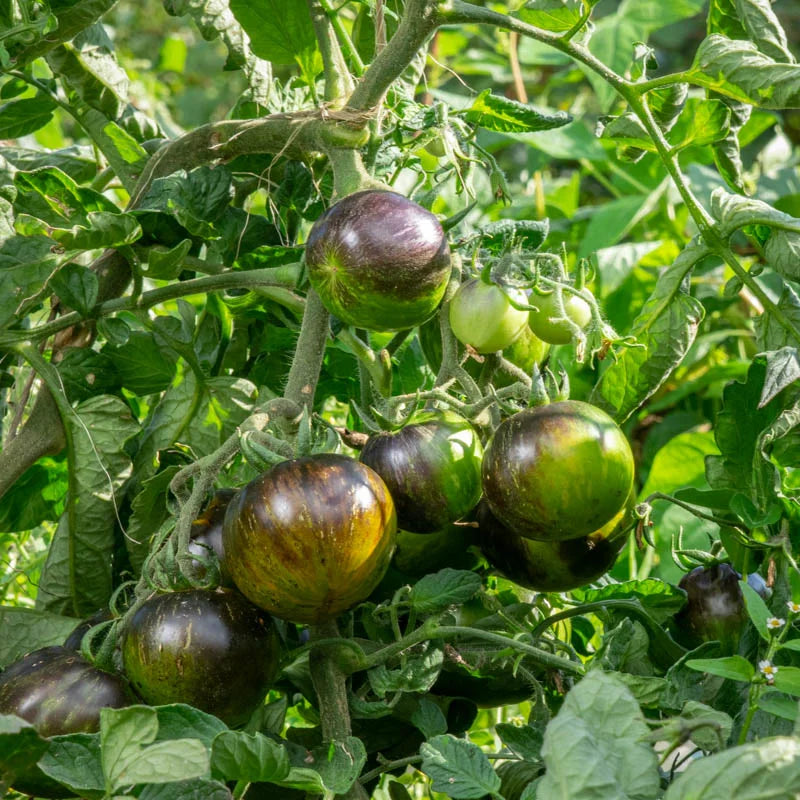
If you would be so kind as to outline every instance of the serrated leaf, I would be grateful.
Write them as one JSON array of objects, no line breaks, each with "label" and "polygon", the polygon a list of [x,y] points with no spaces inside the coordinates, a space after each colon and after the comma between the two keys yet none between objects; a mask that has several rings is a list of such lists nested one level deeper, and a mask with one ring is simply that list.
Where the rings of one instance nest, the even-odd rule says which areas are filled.
[{"label": "serrated leaf", "polygon": [[436,573],[427,575],[414,585],[409,596],[409,601],[413,609],[419,614],[432,614],[442,610],[451,605],[463,603],[471,598],[480,590],[482,583],[480,577],[475,573],[469,571],[446,568]]},{"label": "serrated leaf", "polygon": [[217,734],[227,730],[227,726],[219,718],[188,705],[179,703],[157,706],[158,731],[155,741],[163,741],[186,738],[201,740],[209,749]]},{"label": "serrated leaf", "polygon": [[[772,313],[769,309],[765,309],[763,313],[755,318],[756,341],[760,351],[775,351],[787,347],[791,349],[800,348],[800,340],[780,322],[777,316]],[[796,329],[800,331],[800,299],[792,287],[786,283],[776,304],[780,314],[790,321]]]},{"label": "serrated leaf", "polygon": [[736,655],[730,657],[711,659],[691,659],[686,661],[686,666],[694,670],[736,681],[749,683],[755,675],[755,670],[751,663],[740,656]]},{"label": "serrated leaf", "polygon": [[169,280],[177,278],[184,268],[184,260],[192,245],[191,239],[184,239],[173,247],[166,250],[158,250],[153,248],[149,251],[146,269],[143,269],[147,276],[153,278]]},{"label": "serrated leaf", "polygon": [[538,761],[541,757],[541,750],[543,742],[543,731],[531,725],[516,725],[508,723],[500,723],[495,726],[495,730],[505,746],[521,758],[527,761]]},{"label": "serrated leaf", "polygon": [[106,790],[102,766],[99,734],[88,734],[82,733],[65,736],[52,737],[47,751],[40,761],[39,766],[46,775],[64,785],[74,792],[84,797],[102,796]]},{"label": "serrated leaf", "polygon": [[735,10],[748,35],[741,38],[749,38],[755,43],[760,51],[776,61],[787,63],[794,63],[795,59],[789,48],[786,34],[771,6],[769,0],[735,0]]},{"label": "serrated leaf", "polygon": [[77,311],[83,316],[87,316],[94,307],[97,301],[99,288],[99,282],[96,274],[87,267],[71,262],[61,268],[51,280],[50,284],[55,292],[68,307]]},{"label": "serrated leaf", "polygon": [[758,406],[760,408],[765,406],[783,390],[800,379],[800,353],[796,347],[784,347],[779,350],[766,353],[767,369],[764,384]]},{"label": "serrated leaf", "polygon": [[423,760],[420,769],[432,779],[432,789],[443,793],[452,798],[468,800],[472,798],[481,798],[486,794],[494,795],[500,790],[501,780],[480,748],[468,741],[449,735],[442,735],[422,744],[420,750]]},{"label": "serrated leaf", "polygon": [[479,228],[482,246],[491,251],[497,252],[505,248],[512,242],[526,250],[537,250],[547,237],[549,230],[549,220],[501,220],[484,225]]},{"label": "serrated leaf", "polygon": [[686,103],[685,107],[667,136],[669,140],[675,150],[680,150],[690,146],[704,146],[722,139],[727,135],[730,127],[731,113],[727,105],[719,100],[706,100],[698,98],[690,98]]},{"label": "serrated leaf", "polygon": [[288,776],[290,769],[289,759],[285,748],[258,732],[252,734],[239,731],[225,731],[216,736],[212,744],[211,766],[215,775],[226,780],[254,782],[277,782]]},{"label": "serrated leaf", "polygon": [[525,133],[548,130],[561,127],[572,121],[572,117],[564,111],[547,112],[539,110],[532,106],[507,98],[491,94],[491,90],[485,90],[477,96],[470,107],[463,114],[467,121],[489,130],[508,132]]},{"label": "serrated leaf", "polygon": [[54,102],[45,96],[39,96],[32,98],[27,98],[16,100],[0,105],[0,139],[17,139],[35,132],[49,123],[52,118],[56,106]]},{"label": "serrated leaf", "polygon": [[49,235],[67,250],[87,250],[117,247],[131,244],[139,239],[142,235],[142,230],[136,218],[132,214],[101,212],[88,212],[87,217],[88,226],[76,225],[69,229],[52,229]]},{"label": "serrated leaf", "polygon": [[[351,736],[343,740],[330,743],[312,750],[309,757],[305,759],[305,763],[318,774],[324,787],[334,794],[343,794],[349,791],[359,776],[367,759],[367,754],[363,743],[359,738]],[[281,783],[284,783],[291,778],[291,772]]]},{"label": "serrated leaf", "polygon": [[684,606],[686,599],[685,593],[677,587],[658,579],[647,579],[640,581],[626,581],[618,583],[611,583],[601,587],[588,589],[580,588],[572,591],[573,599],[579,603],[594,603],[606,600],[637,599],[655,620],[665,622]]},{"label": "serrated leaf", "polygon": [[400,692],[427,692],[437,680],[443,663],[443,650],[440,645],[430,642],[424,645],[424,651],[420,654],[415,654],[407,656],[403,665],[399,668],[391,669],[384,665],[379,665],[369,670],[367,676],[371,687],[375,694],[382,698],[389,694]]},{"label": "serrated leaf", "polygon": [[578,0],[529,0],[515,15],[524,22],[539,28],[556,33],[562,33],[568,31],[578,23],[582,15],[582,6]]}]

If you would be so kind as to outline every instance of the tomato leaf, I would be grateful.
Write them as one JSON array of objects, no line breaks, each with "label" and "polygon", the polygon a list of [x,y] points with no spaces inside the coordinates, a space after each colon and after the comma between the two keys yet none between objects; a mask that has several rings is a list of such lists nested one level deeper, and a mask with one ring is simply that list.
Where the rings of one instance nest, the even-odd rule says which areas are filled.
[{"label": "tomato leaf", "polygon": [[51,280],[50,285],[67,307],[76,310],[83,316],[87,316],[93,308],[97,301],[99,286],[97,275],[87,267],[71,262],[62,267]]},{"label": "tomato leaf", "polygon": [[449,606],[464,603],[475,595],[481,588],[481,579],[476,573],[464,570],[455,570],[448,567],[436,573],[424,577],[413,586],[409,598],[412,608],[419,614],[432,614],[445,609]]},{"label": "tomato leaf", "polygon": [[290,769],[289,759],[285,748],[258,732],[251,734],[240,731],[223,731],[213,740],[211,756],[211,767],[214,775],[225,780],[256,782],[277,782],[288,776]]},{"label": "tomato leaf", "polygon": [[389,694],[397,692],[427,692],[432,687],[439,675],[443,662],[443,650],[440,645],[429,642],[424,647],[424,653],[407,656],[403,666],[396,669],[389,669],[384,665],[380,665],[368,671],[367,676],[371,687],[375,694],[382,698]]},{"label": "tomato leaf", "polygon": [[227,730],[227,726],[219,718],[188,705],[179,703],[156,707],[158,722],[158,730],[156,741],[184,738],[198,739],[210,748],[216,736],[220,733]]},{"label": "tomato leaf", "polygon": [[74,792],[86,797],[103,796],[105,789],[105,780],[102,767],[100,747],[100,735],[80,733],[63,736],[52,737],[50,744],[39,765],[45,774],[66,786]]},{"label": "tomato leaf", "polygon": [[572,121],[572,117],[564,111],[545,112],[523,103],[493,94],[487,89],[480,93],[474,100],[471,106],[463,112],[466,120],[488,130],[521,133],[549,130],[563,126]]},{"label": "tomato leaf", "polygon": [[750,682],[755,674],[755,670],[751,663],[740,656],[736,655],[728,657],[711,659],[691,659],[686,661],[686,666],[694,670],[736,681]]},{"label": "tomato leaf", "polygon": [[417,707],[412,714],[410,720],[414,726],[420,730],[427,739],[438,735],[444,734],[447,730],[447,720],[444,714],[437,704],[423,696],[420,700]]},{"label": "tomato leaf", "polygon": [[45,96],[38,96],[33,98],[27,98],[11,101],[0,106],[0,138],[13,140],[35,132],[49,123],[57,106],[53,101]]},{"label": "tomato leaf", "polygon": [[161,784],[151,784],[146,786],[138,796],[138,800],[230,800],[231,794],[229,789],[221,782],[204,778],[198,778]]},{"label": "tomato leaf", "polygon": [[555,33],[566,32],[580,21],[582,13],[582,8],[579,0],[529,0],[516,14],[521,20],[532,25]]},{"label": "tomato leaf", "polygon": [[443,793],[452,798],[467,800],[481,798],[486,794],[496,795],[500,788],[501,780],[480,748],[468,741],[449,735],[442,735],[422,744],[420,751],[423,758],[421,770],[433,780],[432,789]]},{"label": "tomato leaf", "polygon": [[0,628],[4,632],[0,642],[0,667],[4,667],[31,651],[53,645],[61,645],[78,623],[76,618],[23,607],[14,607],[2,605],[0,609]]},{"label": "tomato leaf", "polygon": [[523,759],[527,761],[536,761],[541,759],[541,750],[543,742],[543,731],[531,725],[517,725],[509,723],[498,723],[495,729],[503,744]]},{"label": "tomato leaf", "polygon": [[626,581],[618,583],[611,583],[598,588],[583,588],[572,590],[572,597],[579,603],[592,603],[615,599],[637,599],[652,618],[663,623],[682,608],[686,601],[686,594],[677,587],[658,579],[647,579],[639,581]]},{"label": "tomato leaf", "polygon": [[13,783],[13,777],[24,772],[34,766],[46,751],[49,743],[37,733],[33,726],[24,720],[12,714],[0,714],[0,773],[7,784]]}]

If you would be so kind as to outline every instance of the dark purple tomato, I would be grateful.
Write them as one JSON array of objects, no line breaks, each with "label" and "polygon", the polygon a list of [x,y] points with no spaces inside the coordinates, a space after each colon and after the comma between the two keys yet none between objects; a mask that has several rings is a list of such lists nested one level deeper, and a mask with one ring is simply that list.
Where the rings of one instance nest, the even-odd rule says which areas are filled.
[{"label": "dark purple tomato", "polygon": [[[224,517],[229,503],[236,492],[231,489],[221,489],[216,491],[212,499],[201,515],[192,523],[191,538],[188,548],[189,552],[202,558],[208,558],[210,549],[217,556],[220,570],[220,582],[222,586],[232,587],[233,583],[225,565],[225,556],[222,538],[222,530]],[[206,572],[200,563],[196,562],[200,570]]]},{"label": "dark purple tomato", "polygon": [[502,524],[493,514],[485,501],[480,502],[477,513],[479,545],[489,563],[509,579],[521,586],[541,592],[560,592],[578,588],[599,578],[612,567],[627,541],[634,519],[633,511],[634,498],[605,526],[587,537],[558,541],[540,541],[521,537]]},{"label": "dark purple tomato", "polygon": [[327,309],[347,324],[378,331],[405,329],[419,325],[432,315],[443,297],[450,275],[450,252],[446,237],[437,218],[421,206],[394,192],[370,190],[346,196],[320,216],[309,233],[305,255],[311,283]]},{"label": "dark purple tomato", "polygon": [[676,623],[684,638],[691,647],[703,642],[715,640],[720,641],[725,652],[734,652],[748,617],[739,583],[741,576],[727,562],[705,567],[699,566],[683,576],[678,585],[687,592],[687,604],[676,617]]},{"label": "dark purple tomato", "polygon": [[496,517],[520,536],[548,541],[556,541],[585,537],[603,527],[621,511],[633,488],[634,462],[632,451],[626,437],[610,416],[600,409],[581,401],[563,401],[522,411],[505,420],[496,430],[486,450],[481,471],[484,495]]},{"label": "dark purple tomato", "polygon": [[394,504],[384,481],[372,469],[351,458],[333,453],[284,461],[243,488],[230,503],[224,525],[223,539],[228,567],[238,589],[255,604],[280,618],[300,623],[318,623],[333,618],[367,598],[383,577],[394,552],[397,522]]},{"label": "dark purple tomato", "polygon": [[108,608],[100,609],[77,625],[64,642],[64,647],[70,650],[76,651],[80,651],[83,637],[90,629],[102,623],[112,619],[112,614]]},{"label": "dark purple tomato", "polygon": [[99,728],[100,709],[104,707],[119,708],[131,704],[131,697],[122,678],[98,669],[77,653],[62,646],[51,646],[34,651],[8,666],[0,676],[0,713],[17,715],[32,724],[40,734],[45,737],[70,733],[93,732]]},{"label": "dark purple tomato", "polygon": [[152,596],[135,612],[123,636],[122,651],[124,669],[132,685],[145,702],[152,704],[186,703],[216,716],[231,726],[243,724],[262,702],[276,675],[281,646],[271,618],[233,590],[191,590]]},{"label": "dark purple tomato", "polygon": [[468,421],[451,411],[435,412],[424,411],[413,414],[406,425],[398,431],[372,434],[361,452],[360,460],[378,473],[387,486],[395,504],[399,527],[413,533],[432,533],[459,519],[473,509],[481,495],[481,464],[483,449],[477,434]]}]

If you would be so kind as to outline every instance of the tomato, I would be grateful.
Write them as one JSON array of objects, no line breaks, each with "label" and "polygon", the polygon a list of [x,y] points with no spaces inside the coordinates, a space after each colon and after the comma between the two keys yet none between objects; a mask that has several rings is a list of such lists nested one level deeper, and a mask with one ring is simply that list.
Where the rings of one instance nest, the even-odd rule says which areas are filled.
[{"label": "tomato", "polygon": [[477,558],[469,552],[469,546],[475,542],[475,528],[464,525],[449,525],[441,530],[427,534],[417,534],[402,530],[398,531],[397,546],[393,562],[394,566],[406,576],[417,577],[449,567],[456,569],[469,569],[477,563]]},{"label": "tomato", "polygon": [[325,212],[315,223],[310,232],[306,246],[306,262],[311,283],[327,309],[347,324],[378,331],[406,329],[421,324],[432,315],[443,297],[450,275],[450,250],[443,230],[435,215],[395,192],[368,190],[345,197]]},{"label": "tomato", "polygon": [[611,568],[626,543],[634,521],[633,509],[636,499],[632,494],[624,508],[604,526],[587,537],[558,541],[542,541],[524,538],[511,531],[494,516],[484,500],[479,506],[477,515],[479,544],[489,563],[509,579],[521,586],[541,592],[560,592],[578,588],[599,578]]},{"label": "tomato", "polygon": [[63,646],[69,650],[80,651],[82,643],[83,637],[90,629],[104,622],[112,619],[112,615],[109,609],[105,608],[97,611],[94,614],[80,622],[73,630],[65,640]]},{"label": "tomato", "polygon": [[454,335],[461,342],[472,347],[479,353],[492,353],[507,347],[518,337],[526,326],[528,319],[528,312],[514,308],[509,301],[508,296],[523,305],[527,303],[527,298],[524,292],[514,289],[503,290],[496,285],[486,282],[479,277],[463,282],[451,300],[449,306],[449,322]]},{"label": "tomato", "polygon": [[144,602],[134,613],[123,635],[122,652],[124,669],[132,685],[145,702],[156,705],[180,702],[192,705],[216,716],[231,726],[244,723],[263,700],[277,672],[280,645],[273,621],[260,610],[254,607],[237,592],[230,590],[191,590],[156,595]]},{"label": "tomato", "polygon": [[481,495],[481,463],[483,449],[477,434],[468,421],[451,411],[437,412],[422,412],[413,414],[406,425],[397,432],[383,432],[370,436],[360,455],[361,462],[372,468],[383,479],[394,501],[399,527],[413,533],[432,533],[457,520],[474,508]]},{"label": "tomato", "polygon": [[[549,354],[550,345],[537,338],[528,326],[524,326],[519,336],[507,347],[502,350],[503,357],[530,375],[534,365],[541,365]],[[419,341],[424,356],[428,364],[434,372],[438,372],[442,359],[442,347],[439,320],[435,317],[419,327]],[[464,367],[471,377],[478,380],[483,364],[473,357],[464,362]],[[496,388],[507,386],[514,382],[514,378],[499,370],[493,375],[493,382]],[[460,355],[464,352],[459,342]]]},{"label": "tomato", "polygon": [[[530,305],[536,306],[538,310],[529,312],[529,324],[534,333],[543,341],[556,345],[568,344],[572,340],[573,331],[568,322],[561,318],[555,304],[555,292],[544,295],[532,294],[529,300]],[[585,328],[591,320],[591,309],[588,303],[582,298],[570,293],[562,292],[562,300],[565,314],[581,329]]]},{"label": "tomato", "polygon": [[633,488],[634,460],[630,446],[623,433],[610,416],[600,409],[580,401],[563,401],[518,412],[500,424],[487,447],[483,462],[482,479],[484,494],[493,513],[508,527],[521,536],[553,541],[585,537],[604,526],[621,510]]},{"label": "tomato", "polygon": [[228,567],[236,586],[256,605],[283,619],[301,623],[317,623],[331,619],[367,598],[383,577],[395,548],[397,520],[393,501],[381,477],[364,464],[342,455],[324,454],[282,462],[243,488],[232,500],[225,518],[223,539]]},{"label": "tomato", "polygon": [[[201,515],[192,523],[191,538],[188,548],[189,552],[202,558],[206,558],[210,555],[209,551],[213,551],[219,562],[221,585],[231,587],[233,583],[227,570],[222,539],[222,525],[227,507],[236,491],[229,489],[221,489],[216,491],[211,501]],[[204,573],[205,569],[199,562],[195,562],[199,570]]]},{"label": "tomato", "polygon": [[[16,715],[26,720],[44,737],[76,733],[94,732],[99,729],[101,709],[105,707],[118,708],[129,705],[132,698],[123,679],[119,676],[99,670],[74,651],[61,646],[53,646],[36,650],[8,666],[0,676],[0,713]],[[17,791],[41,797],[56,798],[73,796],[71,792],[42,773],[37,766],[11,779]]]}]

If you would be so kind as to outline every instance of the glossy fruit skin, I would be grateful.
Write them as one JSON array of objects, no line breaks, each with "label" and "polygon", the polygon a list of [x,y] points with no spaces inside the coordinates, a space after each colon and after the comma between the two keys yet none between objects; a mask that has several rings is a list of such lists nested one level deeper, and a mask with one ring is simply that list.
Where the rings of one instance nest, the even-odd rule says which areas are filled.
[{"label": "glossy fruit skin", "polygon": [[51,646],[34,651],[8,666],[0,676],[0,713],[16,715],[28,721],[44,737],[70,733],[93,732],[99,728],[100,709],[104,707],[119,708],[131,704],[131,696],[122,677],[97,669],[77,653],[62,646]]},{"label": "glossy fruit skin", "polygon": [[510,303],[506,293],[518,303],[527,304],[527,298],[524,292],[514,289],[503,290],[496,285],[486,282],[480,278],[473,278],[461,284],[449,304],[449,322],[454,335],[462,343],[470,346],[479,353],[492,353],[506,348],[514,342],[528,323],[528,312],[514,308]]},{"label": "glossy fruit skin", "polygon": [[397,521],[393,500],[383,480],[373,470],[348,456],[323,454],[282,462],[243,488],[233,499],[226,514],[223,537],[228,567],[239,590],[257,605],[277,617],[300,623],[317,623],[332,619],[365,599],[379,583],[388,566],[395,548]]},{"label": "glossy fruit skin", "polygon": [[433,314],[445,292],[451,269],[449,245],[440,223],[432,213],[399,194],[387,191],[368,190],[345,197],[320,216],[310,231],[306,246],[306,262],[311,283],[327,309],[348,325],[380,331],[401,330],[421,324]]},{"label": "glossy fruit skin", "polygon": [[105,608],[97,611],[89,617],[80,622],[64,641],[63,646],[68,649],[79,652],[81,648],[83,636],[92,628],[104,622],[112,619],[112,615],[109,609]]},{"label": "glossy fruit skin", "polygon": [[[529,301],[530,304],[537,307],[538,311],[529,311],[529,324],[534,333],[542,340],[554,345],[569,344],[573,337],[572,329],[566,321],[552,318],[558,315],[556,307],[554,293],[543,295],[533,293]],[[585,300],[573,294],[562,292],[562,301],[566,315],[581,329],[585,328],[591,320],[591,308]]]},{"label": "glossy fruit skin", "polygon": [[255,608],[237,592],[230,590],[209,591],[199,589],[156,595],[146,601],[133,615],[123,637],[122,650],[124,669],[135,690],[149,704],[187,703],[216,716],[231,726],[244,723],[263,700],[277,672],[280,644],[273,621],[259,609]]},{"label": "glossy fruit skin", "polygon": [[691,645],[714,640],[720,641],[725,652],[734,652],[747,618],[743,595],[739,583],[741,576],[727,562],[707,567],[697,567],[682,577],[678,585],[687,592],[687,604],[676,617],[676,623]]},{"label": "glossy fruit skin", "polygon": [[406,425],[398,431],[372,434],[361,452],[360,460],[380,475],[394,500],[399,527],[413,533],[432,533],[459,519],[473,509],[481,495],[481,464],[483,448],[477,434],[468,421],[451,411],[423,412],[413,414]]},{"label": "glossy fruit skin", "polygon": [[636,500],[632,495],[627,504],[609,523],[589,536],[561,541],[541,541],[523,538],[507,528],[494,516],[484,500],[479,506],[477,514],[479,545],[489,563],[510,580],[526,588],[542,592],[562,592],[578,588],[598,579],[610,569],[627,542],[634,521],[633,508]]},{"label": "glossy fruit skin", "polygon": [[621,510],[633,488],[634,460],[630,446],[623,433],[610,416],[600,409],[580,401],[562,401],[521,411],[500,424],[486,449],[483,462],[482,479],[484,494],[493,513],[508,527],[522,537],[553,541],[584,537],[603,527]]},{"label": "glossy fruit skin", "polygon": [[[226,566],[224,548],[222,538],[222,530],[225,513],[228,505],[235,494],[233,489],[221,489],[216,491],[210,502],[199,517],[192,522],[191,538],[188,548],[189,552],[206,559],[209,555],[209,548],[217,556],[220,570],[220,585],[227,587],[232,587],[233,583]],[[205,569],[199,561],[195,562],[199,572],[205,573]]]}]

